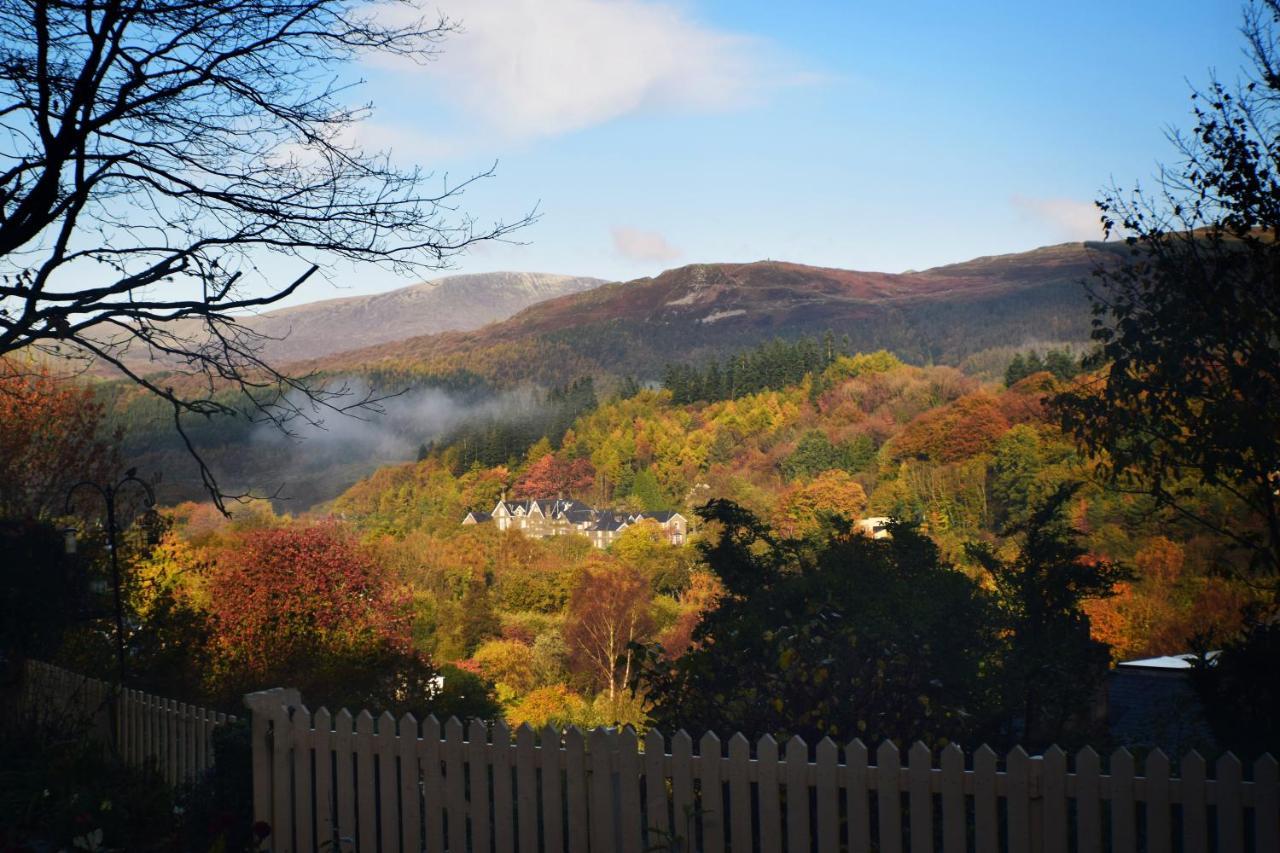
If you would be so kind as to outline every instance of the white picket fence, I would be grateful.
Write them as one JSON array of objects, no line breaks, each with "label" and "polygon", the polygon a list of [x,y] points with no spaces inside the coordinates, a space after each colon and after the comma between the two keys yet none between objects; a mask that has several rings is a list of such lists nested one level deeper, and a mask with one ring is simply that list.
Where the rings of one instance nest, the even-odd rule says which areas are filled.
[{"label": "white picket fence", "polygon": [[235,716],[129,689],[120,689],[114,684],[82,675],[43,662],[28,660],[24,683],[24,701],[27,708],[49,717],[60,717],[83,726],[105,743],[113,745],[125,761],[134,766],[155,768],[168,784],[175,786],[195,779],[214,765],[212,735],[216,728],[236,720]]},{"label": "white picket fence", "polygon": [[682,730],[669,740],[655,730],[640,739],[631,730],[518,730],[513,740],[507,726],[438,721],[307,710],[295,690],[276,690],[252,695],[255,817],[271,823],[274,853],[327,850],[366,853],[506,853],[597,853],[601,851],[789,851],[1039,853],[1280,852],[1277,762],[1267,755],[1247,769],[1231,754],[1210,766],[1196,752],[1183,757],[1173,777],[1169,759],[1158,751],[1147,756],[1139,776],[1134,756],[1121,748],[1104,761],[1090,748],[1070,758],[1056,747],[1033,758],[1017,747],[1003,759],[986,746],[968,756],[952,745],[936,756],[919,743],[903,758],[891,742],[871,752],[857,739],[842,748],[827,738],[813,747],[794,737],[782,748],[768,735],[753,746],[739,733],[725,743],[709,732],[696,743]]}]

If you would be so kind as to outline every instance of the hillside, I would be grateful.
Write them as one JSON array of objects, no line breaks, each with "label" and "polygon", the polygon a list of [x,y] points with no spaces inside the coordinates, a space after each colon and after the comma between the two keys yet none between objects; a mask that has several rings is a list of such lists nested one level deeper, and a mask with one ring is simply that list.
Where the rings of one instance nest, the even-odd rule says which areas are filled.
[{"label": "hillside", "polygon": [[1081,285],[1098,263],[1117,250],[1101,244],[1065,244],[1012,255],[982,258],[920,272],[898,274],[848,271],[769,261],[744,264],[697,264],[670,270],[654,278],[604,285],[589,291],[547,300],[475,333],[425,336],[351,351],[307,366],[339,371],[375,367],[409,368],[435,374],[467,369],[498,380],[530,379],[563,382],[585,372],[623,373],[646,379],[656,378],[668,361],[697,361],[769,339],[832,331],[858,350],[887,349],[912,362],[954,363],[987,348],[1051,340],[1086,340],[1090,314]]},{"label": "hillside", "polygon": [[[528,552],[520,559],[494,557],[495,601],[520,610],[529,584],[570,570],[564,542],[503,541],[490,527],[461,527],[460,522],[468,510],[490,511],[502,492],[516,498],[554,496],[558,491],[591,504],[632,510],[676,508],[692,518],[696,507],[711,498],[727,498],[748,509],[784,536],[808,536],[823,527],[831,514],[850,522],[872,515],[917,521],[950,559],[977,572],[965,545],[979,541],[1005,548],[1007,533],[1063,483],[1084,483],[1071,502],[1070,518],[1092,560],[1117,561],[1135,571],[1113,598],[1090,604],[1094,635],[1112,645],[1118,659],[1184,649],[1195,632],[1230,626],[1253,592],[1223,576],[1244,557],[1225,541],[1174,515],[1157,512],[1150,500],[1105,489],[1070,440],[1053,424],[1041,401],[1057,383],[1049,373],[1036,373],[1009,387],[977,381],[948,366],[907,366],[886,353],[836,357],[828,367],[797,382],[729,399],[680,404],[669,390],[645,390],[604,401],[577,418],[572,427],[494,465],[474,458],[471,433],[440,443],[420,462],[385,467],[339,496],[328,509],[371,538],[388,537],[403,548],[396,565],[422,566],[424,572],[464,574],[479,554]],[[1229,497],[1202,487],[1205,504],[1229,505]],[[635,560],[635,551],[615,547],[613,557]],[[590,551],[583,539],[579,561]]]},{"label": "hillside", "polygon": [[[586,376],[659,380],[670,362],[699,365],[777,338],[820,337],[830,329],[841,352],[887,349],[908,362],[959,365],[978,352],[999,376],[1017,347],[1086,340],[1090,316],[1081,284],[1114,246],[1067,244],[903,274],[855,272],[778,262],[690,265],[654,277],[582,289],[595,281],[515,274],[457,277],[377,296],[332,301],[274,313],[260,319],[293,334],[277,345],[336,349],[379,336],[383,343],[295,362],[291,369],[360,377],[379,388],[463,390],[464,399],[436,398],[424,408],[400,398],[377,424],[346,424],[339,418],[301,443],[289,443],[263,429],[252,430],[242,423],[196,423],[197,440],[228,487],[289,495],[298,509],[330,498],[378,465],[412,458],[420,443],[432,441],[461,421],[484,394],[530,382],[560,387]],[[193,464],[168,428],[164,414],[140,405],[120,417],[130,436],[130,453],[149,466],[166,471],[165,498],[171,500],[199,497],[202,486]],[[438,322],[447,295],[471,311],[499,303],[503,281],[519,292],[513,301],[549,295],[558,287],[581,290],[543,300],[504,320],[479,329],[394,339],[415,323]],[[461,328],[473,314],[449,320]]]},{"label": "hillside", "polygon": [[[244,319],[244,325],[266,337],[263,355],[270,364],[320,358],[360,347],[369,347],[447,331],[469,331],[504,319],[543,300],[586,291],[603,283],[600,279],[539,273],[499,272],[445,277],[373,295],[335,298],[267,312]],[[199,327],[192,322],[186,326],[194,333]]]}]

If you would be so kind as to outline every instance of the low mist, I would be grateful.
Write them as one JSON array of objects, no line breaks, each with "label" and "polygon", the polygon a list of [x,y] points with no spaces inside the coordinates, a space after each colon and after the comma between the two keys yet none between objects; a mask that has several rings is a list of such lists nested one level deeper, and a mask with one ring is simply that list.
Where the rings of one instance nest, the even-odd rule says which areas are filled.
[{"label": "low mist", "polygon": [[[464,393],[435,388],[415,388],[346,414],[316,407],[300,393],[289,398],[289,403],[305,411],[306,417],[296,417],[288,423],[291,436],[268,424],[256,426],[248,443],[239,448],[243,458],[221,460],[232,478],[258,494],[270,494],[279,511],[298,512],[331,499],[379,466],[417,459],[419,448],[475,421],[512,421],[537,415],[544,403],[541,393],[531,387],[478,396],[475,392]],[[380,393],[362,380],[351,378],[332,382],[327,390],[335,393],[345,387],[346,393],[334,403],[340,407]]]}]

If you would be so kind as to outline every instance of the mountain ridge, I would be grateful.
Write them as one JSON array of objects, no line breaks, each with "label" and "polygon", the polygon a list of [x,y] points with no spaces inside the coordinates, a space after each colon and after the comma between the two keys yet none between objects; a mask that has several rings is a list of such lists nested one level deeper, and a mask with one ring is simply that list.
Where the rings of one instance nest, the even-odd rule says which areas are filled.
[{"label": "mountain ridge", "polygon": [[[558,274],[519,272],[495,272],[455,275],[434,279],[375,294],[335,297],[239,317],[237,321],[262,336],[261,358],[268,363],[287,363],[332,356],[343,352],[446,331],[469,331],[506,318],[544,299],[585,291],[604,283],[604,279]],[[183,321],[171,325],[176,333],[200,336],[199,321]]]},{"label": "mountain ridge", "polygon": [[538,302],[503,320],[464,334],[448,332],[355,349],[305,366],[329,371],[393,365],[440,373],[467,370],[498,379],[564,382],[581,372],[625,373],[654,379],[665,362],[719,356],[766,339],[826,332],[849,336],[855,350],[888,349],[911,361],[955,363],[978,351],[1033,340],[1087,340],[1090,314],[1081,282],[1123,247],[1099,243],[1065,243],[1020,253],[983,257],[917,272],[885,273],[826,268],[785,261],[691,264],[627,282],[615,282]]}]

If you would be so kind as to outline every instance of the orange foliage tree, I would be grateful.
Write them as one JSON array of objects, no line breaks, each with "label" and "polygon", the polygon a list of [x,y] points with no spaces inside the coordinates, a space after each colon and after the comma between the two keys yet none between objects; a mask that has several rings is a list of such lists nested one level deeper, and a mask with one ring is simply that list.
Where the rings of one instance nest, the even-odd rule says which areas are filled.
[{"label": "orange foliage tree", "polygon": [[897,459],[926,458],[936,462],[949,462],[968,458],[991,450],[997,440],[1009,427],[1009,423],[998,399],[988,392],[978,392],[961,398],[948,406],[929,410],[912,421],[892,442],[893,457]]},{"label": "orange foliage tree", "polygon": [[821,473],[809,483],[788,487],[779,497],[774,517],[774,527],[785,536],[796,537],[812,534],[822,526],[824,516],[836,516],[852,522],[862,516],[867,506],[867,497],[861,485],[846,471],[835,469]]},{"label": "orange foliage tree", "polygon": [[724,588],[718,577],[708,570],[698,570],[691,573],[688,587],[678,596],[680,611],[674,622],[666,628],[658,638],[664,659],[675,659],[699,645],[694,641],[694,632],[701,621],[704,613],[716,607],[724,593]]},{"label": "orange foliage tree", "polygon": [[0,516],[33,518],[61,514],[66,488],[80,480],[105,481],[116,473],[118,435],[106,435],[103,428],[103,406],[95,401],[92,389],[55,376],[46,366],[22,363],[14,359],[0,359]]},{"label": "orange foliage tree", "polygon": [[604,687],[610,700],[615,698],[619,686],[629,682],[632,665],[631,644],[649,641],[654,628],[649,583],[642,572],[630,566],[619,565],[605,558],[597,558],[585,574],[570,600],[564,635],[574,664]]}]

